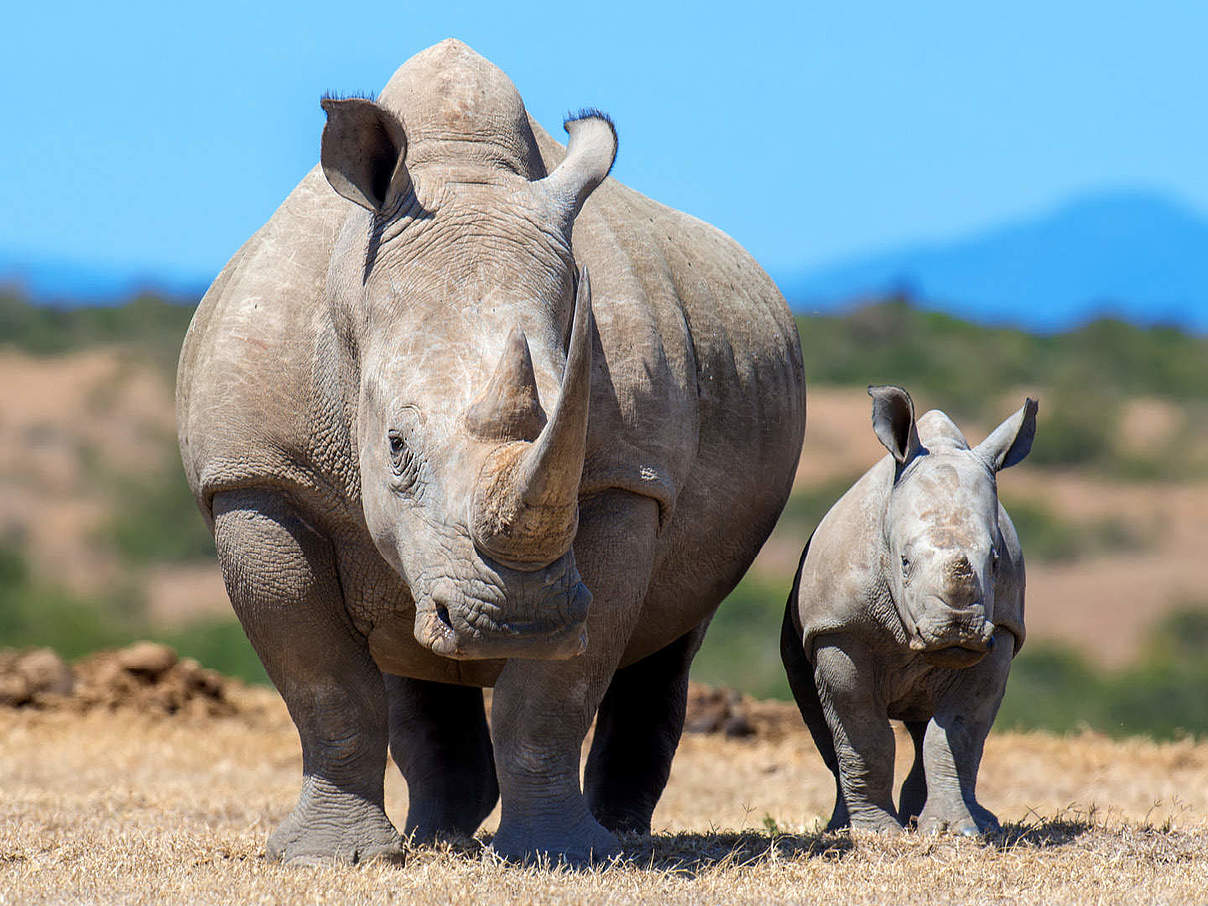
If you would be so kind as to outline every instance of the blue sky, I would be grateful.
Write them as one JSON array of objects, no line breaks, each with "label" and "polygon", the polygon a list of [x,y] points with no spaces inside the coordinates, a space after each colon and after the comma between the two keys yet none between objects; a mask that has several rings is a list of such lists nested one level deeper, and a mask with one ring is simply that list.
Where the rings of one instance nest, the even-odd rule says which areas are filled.
[{"label": "blue sky", "polygon": [[622,140],[615,176],[653,197],[715,223],[744,244],[778,277],[903,241],[942,238],[1038,210],[1091,189],[1121,186],[1153,188],[1208,211],[1208,116],[1205,108],[1204,52],[1208,42],[1208,3],[824,3],[667,4],[663,3],[285,3],[27,3],[9,5],[0,42],[0,70],[8,87],[0,159],[0,250],[18,256],[59,257],[205,281],[265,219],[317,158],[323,91],[376,91],[408,56],[447,36],[459,37],[502,67],[514,79],[533,114],[553,132],[567,109],[594,104],[614,115]]}]

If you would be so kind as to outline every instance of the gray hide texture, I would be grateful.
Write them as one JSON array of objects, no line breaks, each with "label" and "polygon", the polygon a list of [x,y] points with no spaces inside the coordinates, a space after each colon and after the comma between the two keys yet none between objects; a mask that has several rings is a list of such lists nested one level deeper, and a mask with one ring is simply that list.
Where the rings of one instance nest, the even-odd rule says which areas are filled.
[{"label": "gray hide texture", "polygon": [[[804,381],[796,328],[782,296],[749,255],[721,232],[605,178],[617,147],[611,123],[591,111],[571,119],[566,150],[531,120],[507,76],[463,44],[449,39],[402,65],[376,101],[327,99],[321,161],[225,267],[201,303],[182,350],[177,391],[179,439],[189,482],[213,531],[232,604],[298,726],[305,762],[298,806],[269,839],[269,855],[286,860],[398,858],[404,847],[381,807],[387,747],[408,781],[410,804],[405,830],[417,839],[473,832],[498,799],[503,801],[495,851],[520,860],[542,852],[577,863],[617,851],[616,831],[647,831],[682,729],[688,668],[713,610],[740,578],[771,530],[790,491],[804,432]],[[580,744],[598,711],[597,729],[581,789]],[[685,144],[684,153],[717,153],[720,175],[733,156]],[[481,688],[495,687],[489,734]]]},{"label": "gray hide texture", "polygon": [[[916,422],[912,402],[904,389],[872,386],[874,431],[890,453],[857,481],[823,517],[806,547],[785,613],[781,649],[793,694],[823,759],[836,777],[836,804],[829,826],[895,833],[916,818],[921,830],[976,834],[996,831],[998,820],[975,800],[976,779],[984,743],[1002,699],[1011,661],[1024,641],[1024,562],[1016,531],[997,498],[997,472],[1026,457],[1035,434],[1036,403],[1031,400],[973,449],[947,415],[933,409]],[[904,721],[915,743],[915,763],[903,785],[896,810],[892,798],[894,739],[890,718]]]}]

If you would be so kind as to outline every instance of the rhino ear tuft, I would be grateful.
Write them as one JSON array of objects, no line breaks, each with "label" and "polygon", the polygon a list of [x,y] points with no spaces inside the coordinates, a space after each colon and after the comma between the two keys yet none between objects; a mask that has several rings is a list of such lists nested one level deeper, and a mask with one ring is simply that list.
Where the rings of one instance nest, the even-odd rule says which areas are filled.
[{"label": "rhino ear tuft", "polygon": [[565,158],[549,175],[537,182],[565,215],[568,223],[573,222],[588,197],[608,175],[614,163],[618,147],[617,133],[611,118],[596,109],[586,108],[569,116],[563,125],[569,136]]},{"label": "rhino ear tuft", "polygon": [[320,101],[327,116],[321,142],[321,165],[328,182],[338,194],[369,210],[380,213],[411,188],[404,162],[407,143],[403,125],[388,111],[366,98],[338,98],[327,96]]},{"label": "rhino ear tuft", "polygon": [[983,441],[974,450],[995,472],[1012,466],[1023,460],[1029,453],[1035,437],[1038,402],[1028,397],[1023,407],[1001,424]]},{"label": "rhino ear tuft", "polygon": [[910,396],[903,388],[891,385],[870,385],[867,392],[873,400],[872,420],[874,431],[879,439],[900,466],[904,466],[922,450],[917,431],[914,407]]}]

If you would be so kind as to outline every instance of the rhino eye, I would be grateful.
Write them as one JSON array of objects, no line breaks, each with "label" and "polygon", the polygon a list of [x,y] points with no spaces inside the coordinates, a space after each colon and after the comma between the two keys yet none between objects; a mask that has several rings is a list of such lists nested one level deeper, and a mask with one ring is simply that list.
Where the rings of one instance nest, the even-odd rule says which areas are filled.
[{"label": "rhino eye", "polygon": [[900,558],[901,563],[901,567],[903,578],[904,578],[908,575],[910,567],[910,561],[905,555]]},{"label": "rhino eye", "polygon": [[390,453],[393,469],[396,474],[401,475],[410,467],[412,456],[401,434],[395,431],[390,431],[388,437],[389,441]]},{"label": "rhino eye", "polygon": [[997,547],[991,547],[991,566],[993,570],[998,570],[1000,559],[1000,555]]}]

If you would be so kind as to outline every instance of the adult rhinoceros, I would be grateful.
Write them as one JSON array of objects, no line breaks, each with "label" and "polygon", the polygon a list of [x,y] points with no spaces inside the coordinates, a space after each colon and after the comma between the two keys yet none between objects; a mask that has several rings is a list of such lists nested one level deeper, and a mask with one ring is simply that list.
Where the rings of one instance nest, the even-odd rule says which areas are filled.
[{"label": "adult rhinoceros", "polygon": [[[387,743],[409,786],[408,833],[472,833],[501,796],[502,818],[492,846],[508,858],[543,853],[577,862],[616,851],[615,831],[647,831],[682,729],[689,664],[713,611],[751,563],[788,496],[804,430],[804,382],[795,325],[776,287],[745,252],[717,230],[607,179],[617,147],[610,120],[591,110],[569,120],[566,151],[529,118],[514,85],[488,61],[451,39],[421,53],[399,68],[378,99],[327,99],[320,162],[221,272],[201,303],[182,350],[177,391],[180,445],[188,478],[213,532],[232,605],[299,727],[305,779],[296,808],[269,838],[269,855],[284,860],[397,856],[404,845],[382,809]],[[581,743],[599,710],[583,791],[579,779]],[[494,686],[492,725],[487,731],[481,687]],[[723,174],[730,155],[716,145],[707,149]]]}]

